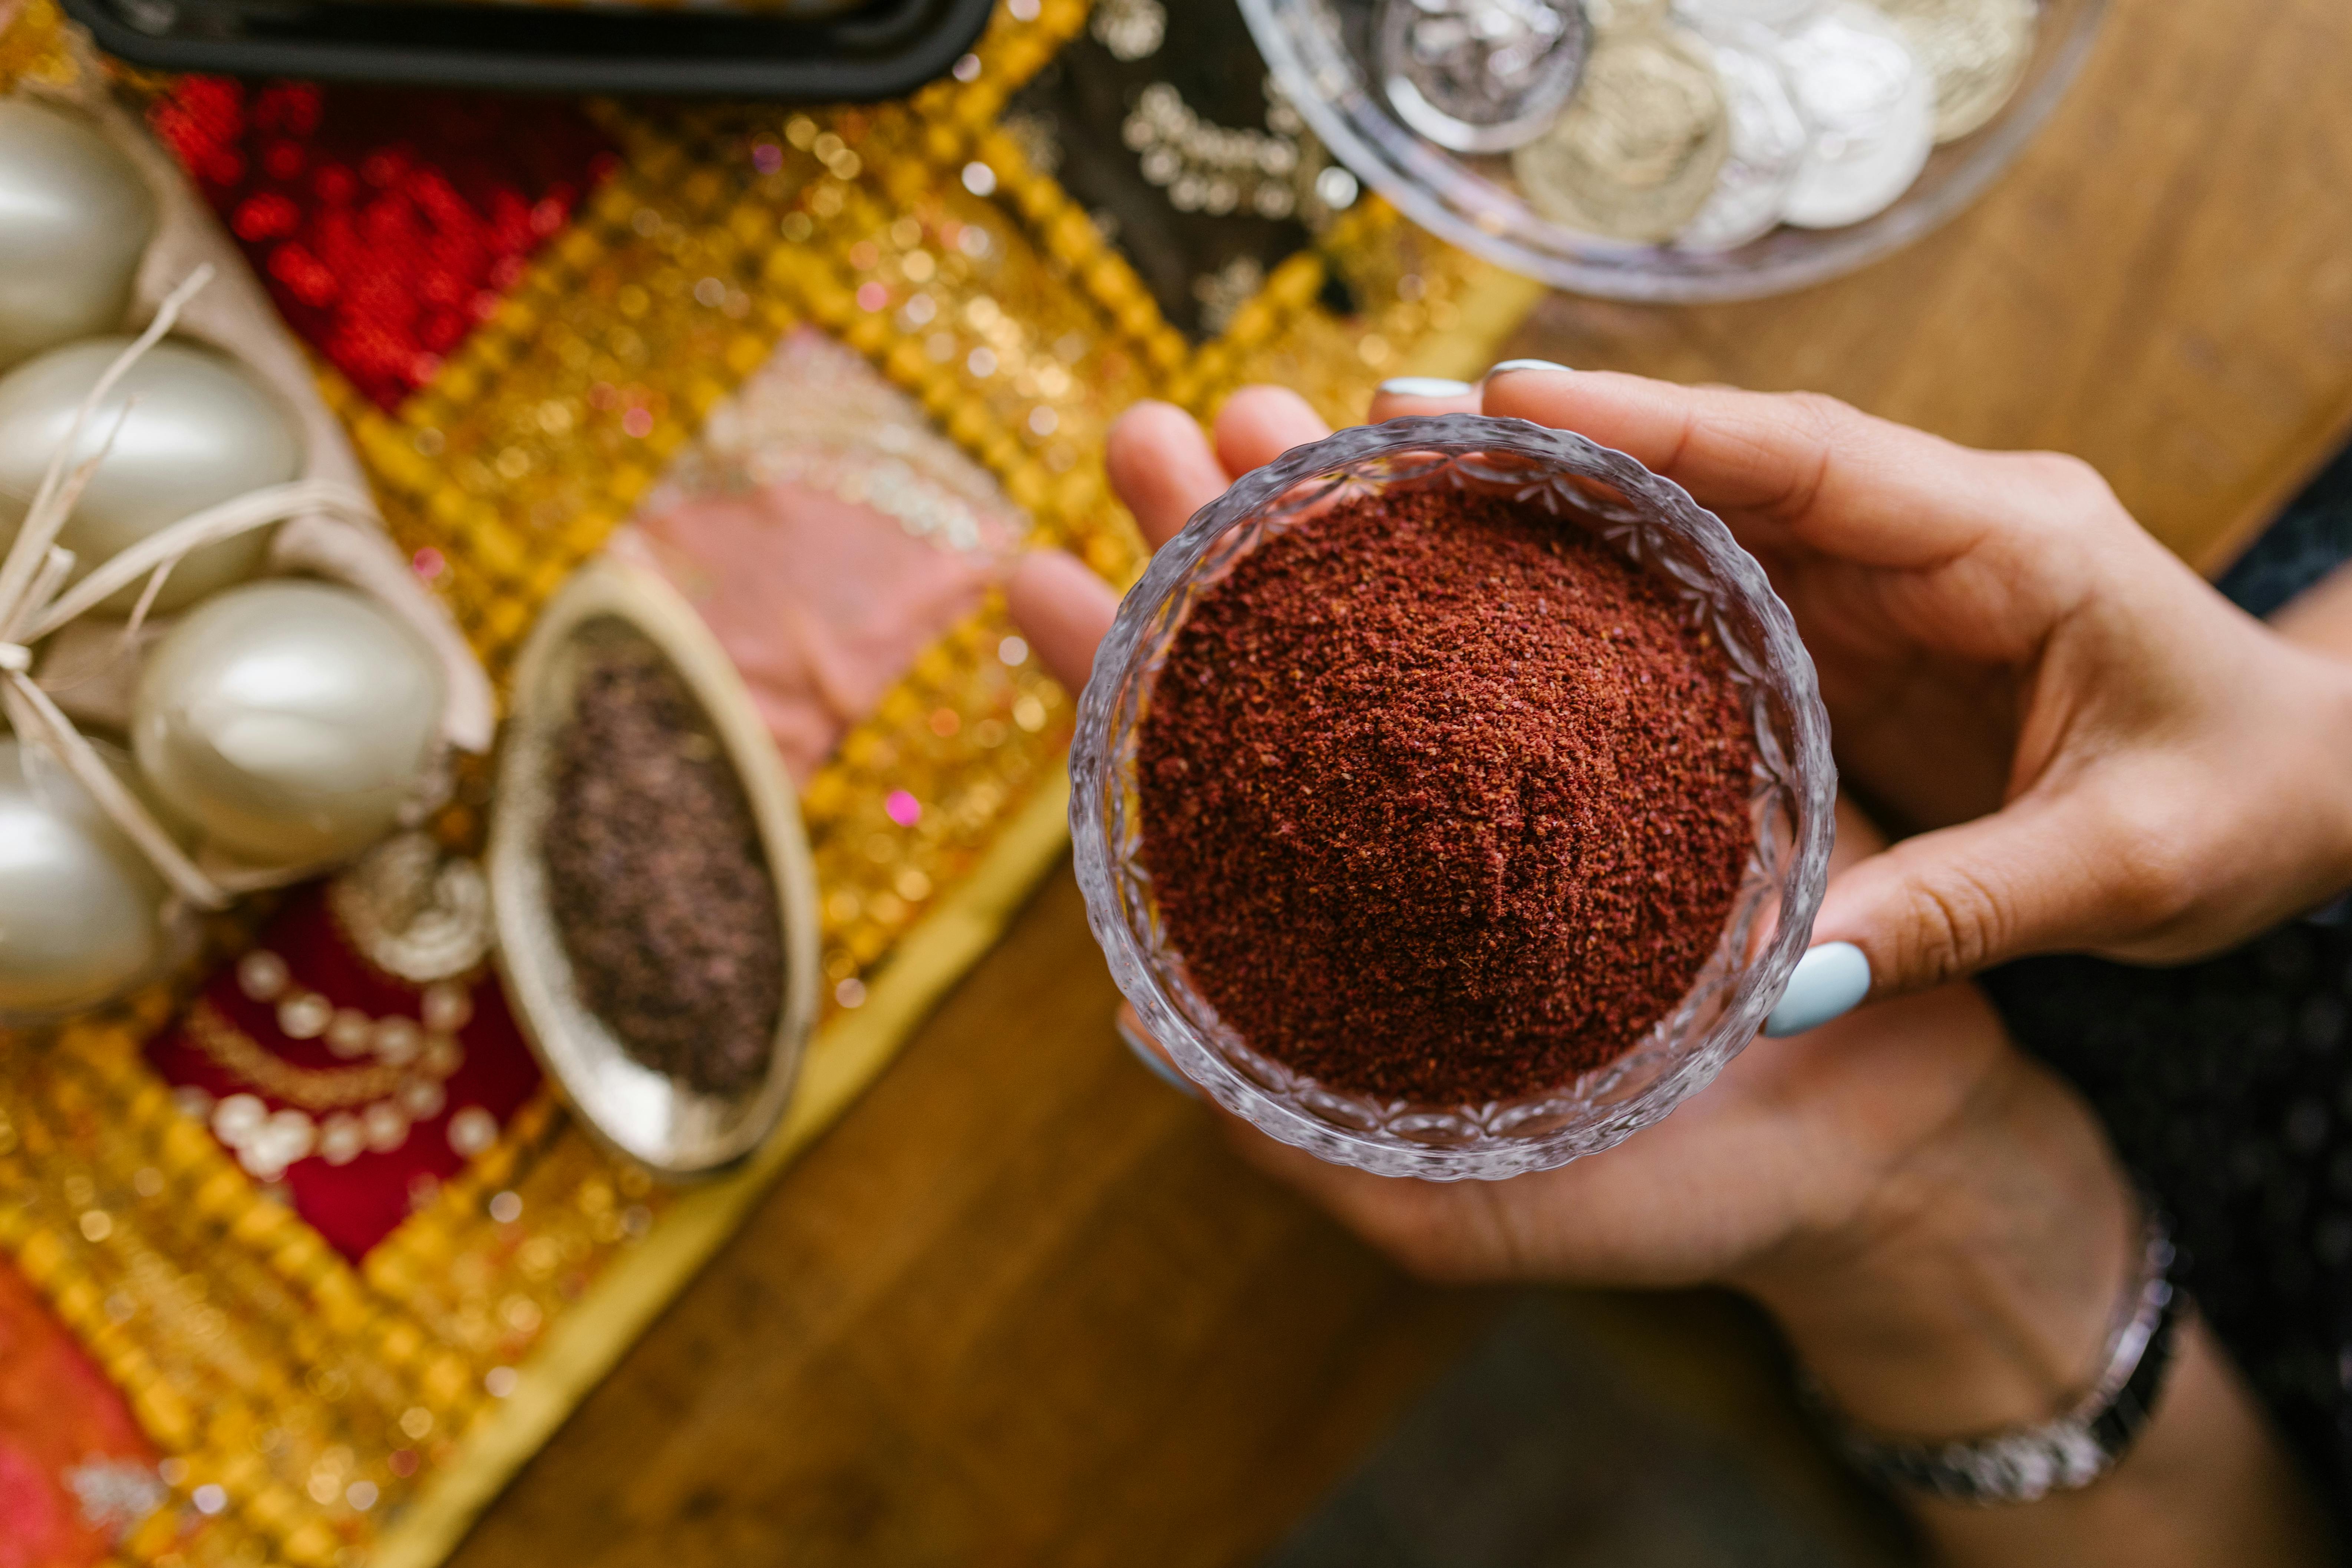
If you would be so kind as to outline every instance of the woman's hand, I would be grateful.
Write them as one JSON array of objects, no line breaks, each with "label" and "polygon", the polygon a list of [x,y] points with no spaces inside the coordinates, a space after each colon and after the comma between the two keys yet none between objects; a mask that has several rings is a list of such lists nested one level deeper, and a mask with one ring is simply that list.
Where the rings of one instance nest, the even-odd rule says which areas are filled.
[{"label": "woman's hand", "polygon": [[[2137,1215],[2115,1160],[2085,1109],[2053,1076],[2017,1053],[1973,989],[1952,985],[1885,1002],[1788,1040],[1757,1043],[1666,1120],[1604,1154],[1511,1182],[1433,1184],[1382,1178],[1320,1162],[1225,1117],[1235,1147],[1418,1271],[1433,1277],[1664,1286],[1715,1280],[1744,1287],[1772,1309],[1804,1360],[1852,1416],[1885,1432],[1953,1437],[2046,1418],[2085,1384],[2137,1254]],[[2101,1487],[2010,1510],[1923,1509],[1924,1521],[1956,1563],[2297,1563],[2320,1560],[2308,1509],[2273,1438],[2210,1338],[2193,1321],[2185,1331],[2172,1389],[2132,1457]],[[1166,405],[1132,409],[1111,435],[1112,479],[1155,548],[1238,475],[1327,432],[1300,398],[1263,387],[1235,395],[1218,417],[1213,450],[1192,419]],[[1113,594],[1075,560],[1048,552],[1024,561],[1010,585],[1013,606],[1034,647],[1066,685],[1082,685],[1117,605]],[[1870,825],[1842,803],[1833,872],[1849,876],[1881,849]],[[1375,416],[1433,408],[1387,396]]]},{"label": "woman's hand", "polygon": [[[1948,1380],[1980,1394],[1986,1405],[1951,1413],[1960,1430],[1979,1418],[2006,1419],[2049,1392],[2017,1380],[2074,1378],[2095,1348],[2132,1247],[2124,1191],[2086,1119],[2052,1081],[2010,1048],[1980,997],[1950,988],[1891,1003],[1735,1059],[1714,1086],[1661,1123],[1606,1155],[1507,1183],[1428,1184],[1386,1180],[1327,1163],[1237,1128],[1239,1145],[1250,1158],[1306,1190],[1372,1240],[1425,1274],[1458,1279],[1548,1279],[1658,1286],[1748,1279],[1767,1289],[1783,1270],[1818,1250],[1858,1256],[1948,1210],[1961,1147],[2007,1148],[2021,1107],[2070,1132],[2054,1142],[2072,1152],[2039,1174],[2070,1239],[2054,1258],[2057,1293],[2087,1304],[2039,1372]],[[1155,548],[1239,474],[1327,431],[1300,398],[1262,387],[1235,395],[1217,419],[1214,452],[1193,420],[1164,404],[1138,406],[1115,427],[1108,454],[1112,478]],[[1012,604],[1034,649],[1066,684],[1082,684],[1116,604],[1111,592],[1068,557],[1035,556],[1013,578]],[[1867,823],[1842,812],[1836,865],[1849,867],[1878,846]],[[1907,1396],[1893,1391],[1874,1415],[1896,1426]]]},{"label": "woman's hand", "polygon": [[2220,949],[2320,903],[2352,882],[2352,680],[2341,665],[2293,647],[2231,606],[2139,529],[2093,470],[2071,457],[1976,452],[1820,398],[1684,388],[1627,376],[1528,369],[1489,379],[1484,412],[1571,429],[1634,456],[1718,512],[1770,575],[1817,664],[1844,780],[1913,836],[1837,878],[1814,925],[1815,942],[1852,941],[1867,953],[1875,993],[1912,991],[2028,952],[2079,949],[2132,961],[2175,962]]}]

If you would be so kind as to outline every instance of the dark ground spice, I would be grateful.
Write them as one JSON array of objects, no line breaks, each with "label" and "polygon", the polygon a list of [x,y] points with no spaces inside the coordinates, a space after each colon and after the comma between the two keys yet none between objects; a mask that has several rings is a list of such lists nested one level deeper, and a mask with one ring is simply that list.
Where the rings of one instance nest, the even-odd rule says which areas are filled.
[{"label": "dark ground spice", "polygon": [[1754,835],[1748,805],[1755,746],[1724,653],[1663,587],[1569,524],[1499,499],[1430,490],[1352,502],[1296,526],[1245,557],[1196,604],[1157,677],[1139,750],[1144,854],[1170,938],[1205,997],[1255,1047],[1334,1089],[1434,1103],[1478,1102],[1554,1088],[1622,1054],[1682,997],[1719,940]]},{"label": "dark ground spice", "polygon": [[757,1083],[767,1070],[782,1002],[783,958],[779,907],[755,819],[740,781],[695,699],[670,665],[647,645],[613,644],[593,652],[578,683],[574,713],[557,742],[552,807],[542,839],[555,921],[583,998],[639,1062],[710,1093],[738,1092]]}]

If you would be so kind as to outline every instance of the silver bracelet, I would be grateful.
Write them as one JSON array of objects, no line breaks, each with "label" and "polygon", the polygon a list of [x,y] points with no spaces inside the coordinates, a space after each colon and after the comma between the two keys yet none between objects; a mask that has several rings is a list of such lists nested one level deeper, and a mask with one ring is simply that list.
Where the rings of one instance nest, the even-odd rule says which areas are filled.
[{"label": "silver bracelet", "polygon": [[2122,1302],[2108,1338],[2101,1374],[2072,1407],[2050,1422],[1939,1443],[1889,1437],[1867,1431],[1842,1415],[1811,1376],[1801,1377],[1801,1388],[1852,1463],[1881,1482],[1978,1504],[2021,1503],[2089,1486],[2114,1468],[2148,1421],[2170,1361],[2178,1321],[2189,1304],[2168,1279],[2175,1255],[2166,1226],[2152,1208],[2147,1225],[2142,1268]]}]

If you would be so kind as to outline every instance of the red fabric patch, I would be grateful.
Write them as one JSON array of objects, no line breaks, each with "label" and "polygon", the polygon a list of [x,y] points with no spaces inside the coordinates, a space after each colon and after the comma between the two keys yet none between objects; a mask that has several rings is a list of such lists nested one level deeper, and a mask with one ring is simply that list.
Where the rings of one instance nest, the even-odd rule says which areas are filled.
[{"label": "red fabric patch", "polygon": [[105,1561],[118,1538],[155,1506],[172,1506],[156,1474],[158,1456],[139,1428],[123,1398],[47,1309],[30,1285],[8,1265],[0,1262],[0,1568],[79,1568]]},{"label": "red fabric patch", "polygon": [[537,247],[564,226],[580,199],[617,164],[614,148],[576,107],[563,100],[281,82],[259,85],[192,75],[151,110],[151,121],[242,245],[289,324],[368,396],[388,411],[426,381],[515,281]]},{"label": "red fabric patch", "polygon": [[[385,1152],[365,1152],[340,1167],[316,1153],[288,1165],[282,1177],[296,1212],[348,1258],[357,1260],[407,1216],[417,1201],[467,1163],[449,1141],[451,1119],[472,1107],[487,1110],[501,1128],[538,1089],[541,1075],[516,1026],[495,975],[486,968],[468,985],[473,1016],[454,1034],[464,1053],[462,1062],[443,1084],[446,1100],[435,1115],[412,1121],[402,1144]],[[293,990],[309,990],[375,1018],[422,1019],[422,989],[376,971],[353,950],[327,909],[323,883],[306,888],[268,924],[257,944],[286,961]],[[210,979],[202,994],[216,1011],[268,1053],[293,1068],[352,1073],[366,1064],[338,1058],[321,1039],[293,1039],[278,1028],[277,1005],[246,996],[233,964]],[[151,1041],[147,1056],[158,1072],[174,1086],[194,1086],[216,1100],[240,1093],[256,1095],[273,1111],[291,1106],[323,1122],[328,1110],[279,1099],[226,1068],[193,1039],[184,1020]]]}]

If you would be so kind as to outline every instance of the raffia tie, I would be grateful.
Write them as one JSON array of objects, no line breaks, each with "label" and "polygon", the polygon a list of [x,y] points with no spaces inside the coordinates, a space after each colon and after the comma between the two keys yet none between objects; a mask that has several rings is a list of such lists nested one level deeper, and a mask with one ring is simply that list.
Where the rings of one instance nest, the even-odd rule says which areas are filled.
[{"label": "raffia tie", "polygon": [[[0,710],[21,742],[39,747],[66,769],[145,856],[180,897],[203,909],[220,909],[249,886],[247,878],[206,870],[187,854],[33,678],[32,645],[143,577],[147,579],[123,636],[126,651],[176,563],[197,548],[301,515],[326,514],[382,528],[370,498],[347,486],[325,480],[299,480],[261,489],[183,518],[108,559],[69,591],[64,588],[76,562],[73,552],[55,544],[56,537],[110,447],[121,418],[93,455],[70,468],[72,456],[112,387],[174,324],[182,309],[215,275],[211,265],[197,267],[163,302],[151,324],[115,359],[81,404],[0,567]],[[273,872],[252,877],[251,887],[283,879]]]}]

